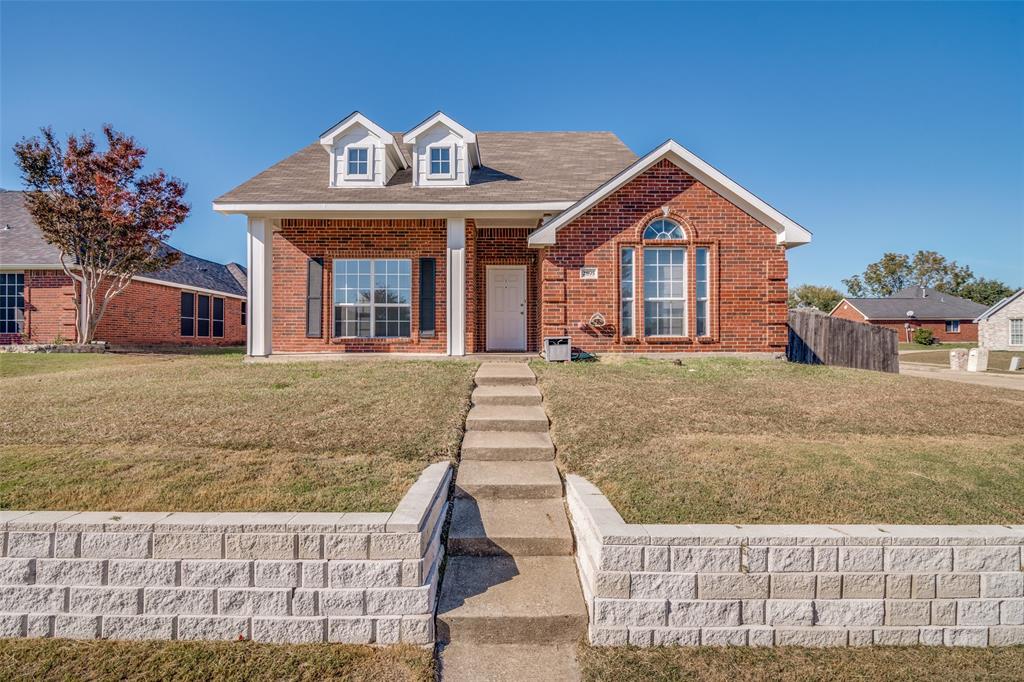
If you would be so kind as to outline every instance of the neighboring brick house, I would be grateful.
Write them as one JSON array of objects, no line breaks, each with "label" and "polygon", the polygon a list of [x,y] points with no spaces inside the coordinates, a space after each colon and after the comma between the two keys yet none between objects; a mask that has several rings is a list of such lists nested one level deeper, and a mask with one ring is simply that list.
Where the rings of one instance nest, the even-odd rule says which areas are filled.
[{"label": "neighboring brick house", "polygon": [[[224,265],[181,253],[181,259],[169,269],[134,278],[127,288],[111,300],[97,330],[95,339],[117,345],[166,346],[244,345],[246,337],[246,270],[237,264]],[[23,192],[0,190],[0,344],[27,342],[49,343],[58,340],[73,342],[77,339],[74,282],[63,270],[58,249],[45,241],[26,208]]]},{"label": "neighboring brick house", "polygon": [[974,320],[978,326],[978,336],[979,346],[990,350],[1013,351],[1024,351],[1024,288],[994,304]]},{"label": "neighboring brick house", "polygon": [[405,134],[390,133],[356,111],[321,135],[319,139],[217,199],[213,208],[221,213],[247,215],[252,310],[249,352],[252,356],[300,352],[391,351],[458,355],[494,351],[537,352],[546,336],[568,336],[578,350],[612,352],[705,351],[782,352],[787,340],[787,249],[810,242],[809,232],[670,139],[640,159],[611,132],[472,132],[439,111]]},{"label": "neighboring brick house", "polygon": [[910,343],[914,331],[919,328],[932,330],[935,339],[944,342],[972,342],[978,340],[978,326],[974,319],[986,309],[984,305],[926,287],[909,286],[888,297],[874,298],[845,298],[829,313],[835,317],[886,327],[897,332],[901,341]]}]

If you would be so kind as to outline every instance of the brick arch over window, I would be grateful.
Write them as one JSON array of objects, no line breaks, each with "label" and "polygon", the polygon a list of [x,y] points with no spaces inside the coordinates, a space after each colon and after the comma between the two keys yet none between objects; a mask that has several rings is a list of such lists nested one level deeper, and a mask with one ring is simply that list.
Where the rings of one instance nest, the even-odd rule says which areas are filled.
[{"label": "brick arch over window", "polygon": [[[648,213],[638,222],[634,237],[637,242],[656,242],[679,243],[693,242],[699,239],[699,233],[689,219],[673,209],[659,208]],[[650,226],[662,220],[666,220],[678,224],[683,233],[683,238],[667,240],[645,239],[644,234]]]}]

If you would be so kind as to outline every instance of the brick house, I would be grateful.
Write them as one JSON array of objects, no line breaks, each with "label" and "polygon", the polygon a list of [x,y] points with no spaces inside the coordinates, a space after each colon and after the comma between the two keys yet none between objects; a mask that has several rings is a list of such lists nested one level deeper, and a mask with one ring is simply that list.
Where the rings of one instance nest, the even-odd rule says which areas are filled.
[{"label": "brick house", "polygon": [[458,355],[487,352],[537,352],[545,337],[568,336],[575,348],[593,352],[779,352],[786,344],[787,249],[810,242],[809,232],[670,139],[640,159],[613,134],[602,132],[472,132],[439,111],[404,134],[389,132],[356,111],[323,133],[319,139],[215,200],[215,211],[247,215],[252,315],[248,352],[255,356],[298,352],[393,351]]},{"label": "brick house", "polygon": [[1024,352],[1024,288],[996,303],[975,319],[978,326],[979,347],[991,350]]},{"label": "brick house", "polygon": [[[246,336],[246,269],[238,264],[223,265],[182,253],[179,262],[165,270],[134,278],[125,290],[111,300],[97,330],[96,339],[116,345],[168,346],[227,346],[244,344]],[[62,269],[59,251],[45,241],[26,208],[23,192],[0,190],[0,344],[31,342],[48,343],[60,339],[70,342],[77,341],[74,281]]]},{"label": "brick house", "polygon": [[896,331],[901,341],[910,343],[914,331],[919,328],[932,330],[935,339],[944,342],[972,342],[978,340],[978,327],[975,318],[986,310],[986,306],[926,287],[912,286],[903,289],[888,297],[874,298],[844,298],[831,312],[831,316],[885,327]]}]

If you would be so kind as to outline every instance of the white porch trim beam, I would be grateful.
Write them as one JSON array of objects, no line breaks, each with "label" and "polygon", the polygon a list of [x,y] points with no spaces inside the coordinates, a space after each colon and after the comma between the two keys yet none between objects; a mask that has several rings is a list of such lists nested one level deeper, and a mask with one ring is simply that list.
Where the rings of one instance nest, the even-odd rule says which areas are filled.
[{"label": "white porch trim beam", "polygon": [[447,354],[453,356],[465,356],[465,292],[466,282],[465,259],[465,218],[447,218],[446,297],[447,345]]},{"label": "white porch trim beam", "polygon": [[247,238],[248,282],[247,356],[265,357],[272,355],[272,243],[273,227],[270,219],[260,218],[249,218]]}]

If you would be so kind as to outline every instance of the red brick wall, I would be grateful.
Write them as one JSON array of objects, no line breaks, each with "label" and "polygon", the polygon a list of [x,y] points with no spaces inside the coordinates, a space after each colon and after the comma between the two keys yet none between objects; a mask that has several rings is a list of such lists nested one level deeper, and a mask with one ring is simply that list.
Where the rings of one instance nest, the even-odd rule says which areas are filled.
[{"label": "red brick wall", "polygon": [[[208,345],[244,345],[246,333],[240,319],[241,300],[225,297],[225,326],[223,338],[180,337],[180,294],[182,290],[177,287],[145,282],[134,281],[110,302],[97,330],[96,339],[116,344],[171,345],[203,346]],[[74,289],[72,280],[62,271],[31,271],[25,271],[25,331],[22,338],[39,343],[50,343],[58,337],[70,342],[77,340],[75,322]],[[12,342],[18,339],[5,339],[1,342]]]},{"label": "red brick wall", "polygon": [[[775,233],[665,159],[630,182],[558,232],[557,244],[543,250],[541,335],[571,335],[574,346],[589,351],[708,351],[783,352],[787,338],[787,265],[784,248],[776,244]],[[687,298],[688,330],[695,331],[695,246],[707,246],[710,251],[709,336],[698,339],[690,337],[665,339],[644,338],[642,244],[642,230],[650,221],[663,217],[662,207],[669,207],[669,217],[680,223],[686,232],[688,293]],[[619,335],[619,250],[625,245],[637,246],[635,338],[625,339]],[[604,315],[608,325],[596,330],[584,325],[596,311]],[[580,280],[579,269],[584,266],[596,266],[600,272],[597,280]],[[680,242],[658,242],[665,247]]]},{"label": "red brick wall", "polygon": [[[245,344],[246,328],[241,325],[241,299],[222,297],[224,301],[224,337],[184,337],[180,335],[181,288],[147,282],[133,281],[125,290],[111,301],[97,329],[95,339],[117,344],[212,346],[236,346]],[[212,300],[210,330],[212,335]]]},{"label": "red brick wall", "polygon": [[[978,325],[969,319],[960,320],[960,331],[956,333],[946,333],[945,328],[945,320],[912,320],[910,334],[917,328],[923,328],[931,330],[935,338],[942,342],[976,342],[978,338]],[[907,342],[906,320],[867,320],[852,306],[844,302],[840,304],[836,310],[832,312],[832,316],[855,321],[881,326],[896,331],[900,342]]]},{"label": "red brick wall", "polygon": [[[445,219],[345,220],[282,219],[280,230],[273,235],[273,317],[272,344],[274,352],[332,352],[349,351],[446,352],[446,257],[447,233]],[[406,258],[411,260],[411,337],[407,339],[333,339],[332,307],[333,289],[331,260],[335,258]],[[419,258],[436,258],[436,310],[435,337],[421,339],[419,331]],[[324,258],[322,337],[306,339],[306,319],[307,263],[310,258]]]},{"label": "red brick wall", "polygon": [[471,352],[484,352],[486,348],[486,302],[487,298],[486,277],[488,265],[525,265],[527,269],[526,293],[527,303],[527,350],[534,351],[539,349],[538,251],[529,247],[527,242],[528,230],[520,229],[474,229],[475,267],[474,299],[467,298],[467,306],[471,300],[476,302],[475,317],[474,344],[466,347]]}]

